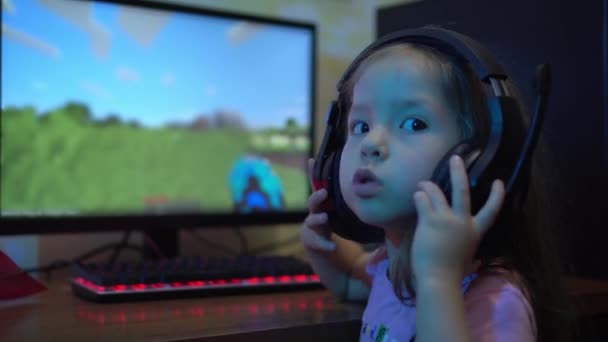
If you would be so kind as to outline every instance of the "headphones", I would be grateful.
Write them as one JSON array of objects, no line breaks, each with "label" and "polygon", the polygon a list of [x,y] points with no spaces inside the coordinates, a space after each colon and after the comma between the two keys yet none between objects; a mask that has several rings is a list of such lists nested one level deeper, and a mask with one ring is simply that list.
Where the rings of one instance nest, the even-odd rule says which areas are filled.
[{"label": "headphones", "polygon": [[[430,180],[442,190],[447,200],[451,202],[451,185],[449,167],[449,160],[452,155],[459,155],[463,160],[469,179],[472,212],[476,212],[489,196],[492,181],[497,178],[507,180],[505,189],[507,198],[511,197],[516,183],[522,173],[529,172],[529,158],[538,140],[540,126],[543,119],[549,93],[550,71],[548,63],[537,66],[536,84],[537,94],[536,109],[525,136],[517,137],[517,141],[505,141],[504,132],[526,131],[519,119],[520,106],[504,84],[509,75],[484,46],[467,36],[450,30],[434,27],[401,30],[387,35],[375,41],[361,52],[347,69],[337,85],[339,94],[337,99],[331,102],[326,119],[326,130],[318,153],[315,160],[312,174],[314,191],[324,188],[328,191],[328,199],[322,203],[322,210],[328,213],[329,223],[335,233],[341,237],[362,243],[384,242],[384,233],[382,229],[361,222],[344,201],[340,188],[339,169],[342,150],[346,140],[345,123],[348,113],[342,111],[343,85],[353,74],[361,62],[370,55],[381,48],[396,43],[410,43],[428,46],[448,55],[469,63],[479,80],[492,89],[492,93],[485,96],[490,116],[488,136],[482,140],[478,136],[460,142],[450,149],[437,165]],[[520,153],[510,155],[503,149],[507,143],[512,151],[514,146]],[[521,185],[524,197],[528,185],[526,180]],[[500,162],[495,156],[501,155]],[[524,201],[520,198],[519,205]]]}]

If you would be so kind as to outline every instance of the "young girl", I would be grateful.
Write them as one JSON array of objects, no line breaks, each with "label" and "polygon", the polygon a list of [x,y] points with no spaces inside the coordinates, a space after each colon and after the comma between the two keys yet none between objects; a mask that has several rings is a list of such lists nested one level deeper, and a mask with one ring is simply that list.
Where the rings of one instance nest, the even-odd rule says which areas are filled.
[{"label": "young girl", "polygon": [[[320,211],[320,205],[328,196],[324,189],[312,193],[309,199],[309,214],[302,227],[301,238],[310,261],[325,286],[339,297],[348,300],[367,300],[360,336],[361,341],[508,341],[559,341],[568,339],[568,315],[562,304],[560,277],[554,249],[549,243],[552,238],[549,225],[532,220],[542,203],[536,182],[542,178],[524,174],[529,182],[526,206],[522,212],[510,203],[504,203],[504,184],[499,179],[495,181],[485,203],[477,213],[471,213],[467,172],[460,157],[450,158],[450,171],[453,193],[450,206],[440,189],[428,180],[440,160],[455,144],[476,134],[483,136],[488,132],[488,117],[482,85],[469,66],[428,46],[400,43],[380,48],[362,61],[340,91],[347,106],[347,136],[340,163],[341,190],[345,201],[362,222],[384,229],[387,243],[370,254],[363,246],[330,233],[327,214]],[[521,136],[524,132],[504,132],[508,136]],[[528,118],[504,118],[526,122]],[[359,182],[363,177],[373,182]],[[516,89],[509,83],[513,95]],[[538,171],[534,165],[532,175]]]}]

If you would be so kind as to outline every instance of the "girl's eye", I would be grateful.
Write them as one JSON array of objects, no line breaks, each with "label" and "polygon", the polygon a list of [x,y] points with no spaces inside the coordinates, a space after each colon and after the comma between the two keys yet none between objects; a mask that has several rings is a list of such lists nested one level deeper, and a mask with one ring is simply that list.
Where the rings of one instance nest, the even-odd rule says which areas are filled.
[{"label": "girl's eye", "polygon": [[400,128],[406,127],[405,128],[412,131],[416,131],[423,130],[428,127],[424,121],[415,118],[411,118],[406,120],[400,125]]},{"label": "girl's eye", "polygon": [[368,124],[362,121],[357,121],[351,125],[351,130],[350,128],[351,133],[356,135],[365,133],[369,131],[369,128]]}]

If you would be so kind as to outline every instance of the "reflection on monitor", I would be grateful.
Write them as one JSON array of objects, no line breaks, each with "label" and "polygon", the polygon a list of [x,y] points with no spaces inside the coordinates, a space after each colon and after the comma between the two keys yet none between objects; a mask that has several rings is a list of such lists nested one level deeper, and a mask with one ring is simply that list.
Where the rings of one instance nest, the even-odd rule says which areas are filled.
[{"label": "reflection on monitor", "polygon": [[309,190],[305,163],[311,152],[314,30],[309,26],[174,10],[170,6],[137,7],[123,3],[62,0],[11,0],[3,3],[2,17],[1,168],[1,213],[2,217],[102,216],[179,213],[236,213],[304,211]]}]

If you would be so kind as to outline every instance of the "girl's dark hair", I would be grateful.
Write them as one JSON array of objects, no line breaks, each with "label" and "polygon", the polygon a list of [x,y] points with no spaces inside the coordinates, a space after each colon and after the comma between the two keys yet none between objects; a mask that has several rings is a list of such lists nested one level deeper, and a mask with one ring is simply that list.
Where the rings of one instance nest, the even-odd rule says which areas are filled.
[{"label": "girl's dark hair", "polygon": [[[481,261],[480,272],[511,271],[517,276],[516,284],[528,298],[533,309],[538,333],[538,341],[567,341],[572,339],[575,330],[573,310],[565,296],[563,272],[558,254],[557,239],[549,200],[546,196],[545,179],[550,176],[550,167],[545,160],[546,153],[542,134],[528,164],[524,169],[511,197],[505,202],[495,223],[482,239],[475,257]],[[484,142],[489,133],[489,113],[486,101],[486,89],[468,63],[455,56],[448,55],[428,46],[398,43],[375,50],[361,62],[339,90],[339,100],[343,114],[349,112],[354,85],[369,64],[387,56],[421,54],[429,70],[435,71],[441,80],[445,97],[458,114],[462,140],[476,136]],[[506,85],[512,97],[516,99],[520,108],[518,117],[504,117],[503,141],[507,142],[499,148],[494,166],[489,173],[495,178],[500,178],[506,181],[512,170],[505,166],[505,161],[518,156],[531,119],[529,113],[525,108],[518,91],[512,81],[507,81]],[[402,288],[406,288],[411,296],[415,297],[412,281],[411,265],[408,260],[415,229],[410,229],[396,261],[391,263],[390,272],[394,290],[399,298],[404,299]]]}]

